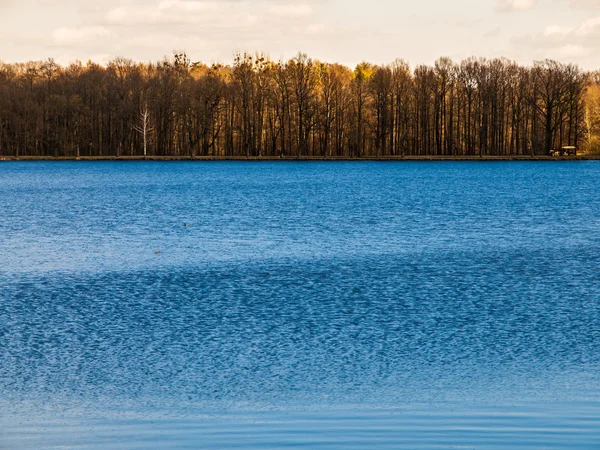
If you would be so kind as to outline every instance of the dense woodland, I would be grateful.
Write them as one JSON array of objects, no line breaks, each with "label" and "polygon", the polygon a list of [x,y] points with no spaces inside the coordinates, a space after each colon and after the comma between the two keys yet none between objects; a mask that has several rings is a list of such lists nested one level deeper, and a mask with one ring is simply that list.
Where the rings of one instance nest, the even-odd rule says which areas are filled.
[{"label": "dense woodland", "polygon": [[474,156],[503,155],[547,155],[551,149],[569,145],[591,152],[600,152],[600,73],[585,73],[577,67],[548,60],[525,67],[505,59],[468,59],[458,63],[443,57],[432,66],[420,65],[413,70],[401,59],[389,65],[359,64],[354,70],[338,64],[323,63],[301,54],[286,62],[273,61],[263,54],[237,54],[231,66],[192,63],[185,54],[177,54],[158,63],[142,64],[119,57],[105,67],[91,62],[60,67],[52,60],[19,64],[0,64],[0,156],[143,156],[153,156],[374,157],[419,155]]}]

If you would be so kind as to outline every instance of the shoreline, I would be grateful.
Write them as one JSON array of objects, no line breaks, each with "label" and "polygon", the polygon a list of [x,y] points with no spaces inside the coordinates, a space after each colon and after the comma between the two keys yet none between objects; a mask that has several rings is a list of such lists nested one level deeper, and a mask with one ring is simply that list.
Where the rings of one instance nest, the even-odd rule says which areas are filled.
[{"label": "shoreline", "polygon": [[279,157],[271,156],[255,157],[233,156],[201,156],[197,157],[183,156],[149,156],[145,158],[141,156],[84,156],[80,157],[24,156],[17,157],[11,156],[0,157],[0,162],[13,161],[284,161],[288,162],[293,161],[299,162],[316,161],[328,162],[341,161],[456,161],[581,161],[600,160],[600,154],[555,157],[549,156],[531,156],[517,155],[495,156],[418,156],[408,156],[358,157],[326,157],[318,156],[296,157]]}]

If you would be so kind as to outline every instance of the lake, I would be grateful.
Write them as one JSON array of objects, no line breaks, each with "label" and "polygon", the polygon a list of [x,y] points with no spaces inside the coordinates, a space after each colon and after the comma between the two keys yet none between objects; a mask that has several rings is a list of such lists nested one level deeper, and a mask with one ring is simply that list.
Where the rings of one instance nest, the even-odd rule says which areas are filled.
[{"label": "lake", "polygon": [[316,448],[362,449],[366,448],[587,449],[600,447],[600,162],[203,162],[8,162],[0,164],[0,449]]}]

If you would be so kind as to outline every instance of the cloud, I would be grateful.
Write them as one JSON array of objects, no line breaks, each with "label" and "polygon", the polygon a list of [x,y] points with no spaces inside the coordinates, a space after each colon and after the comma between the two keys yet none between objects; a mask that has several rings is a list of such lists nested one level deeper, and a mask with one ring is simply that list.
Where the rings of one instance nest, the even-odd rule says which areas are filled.
[{"label": "cloud", "polygon": [[[301,49],[316,56],[315,48],[323,47],[324,42],[343,42],[346,35],[359,36],[358,32],[323,21],[318,15],[320,8],[333,0],[153,0],[149,1],[133,0],[126,2],[115,0],[102,0],[95,3],[94,10],[79,11],[81,26],[67,26],[54,31],[51,41],[55,47],[72,48],[72,54],[84,59],[86,54],[103,53],[109,52],[115,56],[122,55],[142,60],[159,58],[175,49],[186,51],[193,58],[222,61],[229,60],[234,51],[268,51],[273,53],[273,57],[291,57]],[[43,0],[64,3],[76,0]],[[361,30],[370,31],[370,26],[361,25]]]},{"label": "cloud", "polygon": [[309,16],[313,13],[313,9],[311,5],[305,4],[299,3],[301,4],[279,4],[273,5],[268,8],[269,13],[276,16],[281,17],[304,17]]},{"label": "cloud", "polygon": [[491,38],[496,37],[497,37],[501,34],[502,30],[503,29],[499,26],[492,28],[483,33],[483,37]]},{"label": "cloud", "polygon": [[569,4],[572,9],[589,10],[600,10],[600,0],[569,0]]},{"label": "cloud", "polygon": [[597,48],[597,43],[600,38],[600,16],[588,19],[576,26],[569,26],[551,25],[546,27],[542,32],[525,35],[516,39],[517,43],[537,47],[556,47],[560,45],[585,45]]},{"label": "cloud", "polygon": [[[106,10],[102,16],[102,24],[124,41],[123,48],[133,49],[136,54],[150,54],[149,50],[163,49],[168,53],[172,48],[185,49],[191,52],[200,51],[204,54],[212,49],[231,55],[234,49],[253,51],[267,49],[276,50],[285,43],[294,42],[299,47],[299,43],[321,33],[325,27],[316,19],[316,8],[330,0],[308,0],[297,2],[283,0],[162,0],[154,2],[114,5]],[[120,37],[128,36],[125,40]]]},{"label": "cloud", "polygon": [[105,18],[109,25],[169,25],[201,23],[214,16],[230,12],[230,2],[181,1],[183,0],[165,0],[158,3],[141,6],[121,6],[111,9],[106,13]]},{"label": "cloud", "polygon": [[578,58],[591,56],[594,52],[593,53],[593,49],[579,45],[573,44],[568,44],[558,48],[558,54],[561,58],[570,60],[574,58]]},{"label": "cloud", "polygon": [[583,37],[586,38],[591,37],[595,39],[600,38],[600,17],[596,17],[587,20],[578,27],[573,30],[574,34],[579,37]]},{"label": "cloud", "polygon": [[52,39],[54,44],[63,46],[68,45],[79,45],[105,38],[110,37],[110,32],[107,28],[100,26],[85,26],[81,27],[62,27],[55,30],[52,34]]},{"label": "cloud", "polygon": [[2,11],[9,10],[16,2],[13,0],[0,0],[0,11]]},{"label": "cloud", "polygon": [[537,4],[537,0],[498,0],[497,8],[496,9],[501,12],[505,12],[526,11],[533,9]]},{"label": "cloud", "polygon": [[541,32],[531,33],[517,37],[512,40],[514,46],[533,55],[538,59],[559,59],[568,62],[576,61],[589,67],[596,67],[600,50],[598,43],[600,39],[600,16],[590,18],[575,26],[550,25],[545,27]]},{"label": "cloud", "polygon": [[[436,0],[410,4],[389,0],[366,2],[359,0],[99,0],[93,1],[67,0],[0,0],[0,39],[12,44],[5,49],[2,57],[11,61],[51,57],[86,60],[95,55],[102,55],[102,61],[115,56],[124,56],[139,60],[156,60],[176,49],[185,51],[195,60],[230,62],[234,51],[267,51],[274,59],[291,57],[301,49],[316,58],[353,64],[363,59],[383,63],[402,56],[414,63],[432,63],[441,53],[453,56],[505,56],[525,62],[547,57],[568,59],[595,67],[600,59],[600,37],[596,16],[600,16],[600,0],[494,0],[490,2],[501,13],[483,18],[479,9],[460,10],[449,6],[451,2]],[[566,20],[547,27],[546,17],[559,17]],[[541,5],[553,6],[551,13]],[[579,26],[573,26],[573,20],[580,20]],[[536,15],[530,12],[537,6]],[[441,8],[428,8],[436,4]],[[597,12],[585,14],[584,10]]]},{"label": "cloud", "polygon": [[301,19],[310,18],[314,13],[314,9],[311,3],[307,2],[283,2],[248,0],[242,2],[234,0],[216,1],[181,0],[163,0],[159,2],[141,5],[118,6],[109,10],[105,15],[105,20],[108,25],[124,25],[128,26],[137,25],[171,25],[199,25],[211,27],[226,26],[234,30],[245,25],[256,24],[260,21],[275,21]]}]

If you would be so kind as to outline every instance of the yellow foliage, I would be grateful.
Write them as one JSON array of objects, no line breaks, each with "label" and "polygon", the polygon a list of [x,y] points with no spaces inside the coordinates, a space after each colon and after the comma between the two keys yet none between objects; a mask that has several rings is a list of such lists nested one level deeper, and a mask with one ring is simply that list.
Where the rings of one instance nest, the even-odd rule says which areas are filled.
[{"label": "yellow foliage", "polygon": [[355,67],[354,73],[354,77],[359,81],[366,81],[370,79],[373,75],[377,67],[370,63],[366,62],[362,62]]}]

